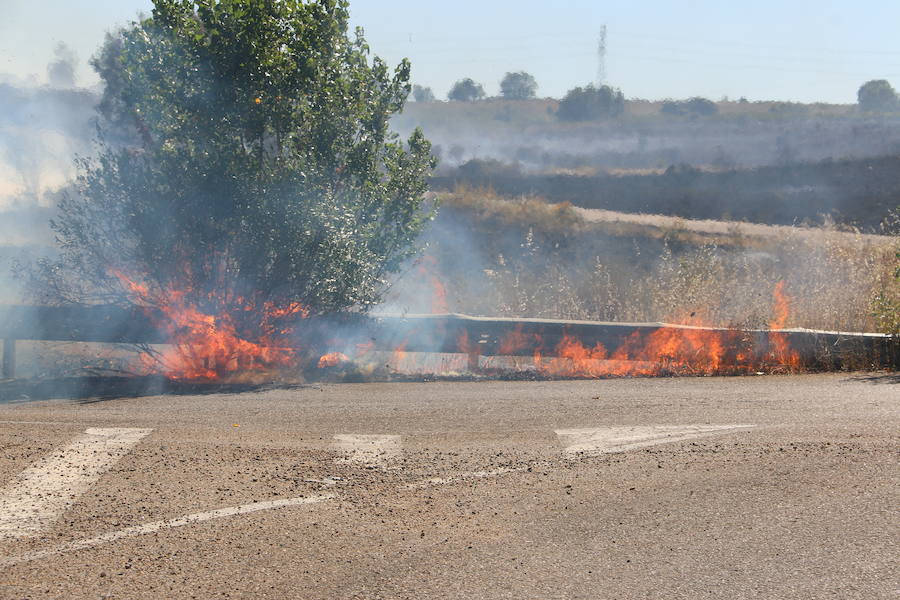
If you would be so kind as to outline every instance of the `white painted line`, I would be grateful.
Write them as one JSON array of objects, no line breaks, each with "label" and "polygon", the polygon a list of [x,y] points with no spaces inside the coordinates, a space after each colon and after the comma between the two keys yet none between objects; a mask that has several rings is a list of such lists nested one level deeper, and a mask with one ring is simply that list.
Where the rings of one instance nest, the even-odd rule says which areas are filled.
[{"label": "white painted line", "polygon": [[77,551],[131,537],[157,532],[164,529],[181,527],[214,519],[292,506],[318,503],[334,498],[334,493],[315,496],[302,497],[258,502],[237,506],[190,514],[182,517],[137,525],[91,538],[74,541],[45,550],[40,550],[6,558],[0,558],[0,568],[11,566],[25,562],[42,559],[52,556]]},{"label": "white painted line", "polygon": [[80,424],[79,422],[55,421],[21,421],[5,420],[0,422],[0,424],[34,424],[57,425],[76,425]]},{"label": "white painted line", "polygon": [[528,467],[517,467],[515,468],[501,468],[490,470],[486,470],[460,473],[452,476],[441,478],[434,478],[404,485],[401,489],[415,489],[439,485],[443,485],[465,480],[486,478],[499,476],[510,473],[526,471]]},{"label": "white painted line", "polygon": [[687,440],[705,436],[752,428],[755,425],[655,425],[653,426],[627,426],[556,430],[556,434],[565,448],[565,453],[569,455],[585,454],[590,455],[619,452],[660,444]]},{"label": "white painted line", "polygon": [[375,466],[384,467],[391,460],[397,457],[401,450],[401,437],[397,435],[363,434],[339,434],[333,436],[335,447],[345,455],[344,461],[364,464],[368,466]]},{"label": "white painted line", "polygon": [[0,539],[34,536],[57,520],[62,513],[104,473],[153,429],[117,428],[88,428],[83,435],[67,446],[50,454],[22,472],[0,492]]}]

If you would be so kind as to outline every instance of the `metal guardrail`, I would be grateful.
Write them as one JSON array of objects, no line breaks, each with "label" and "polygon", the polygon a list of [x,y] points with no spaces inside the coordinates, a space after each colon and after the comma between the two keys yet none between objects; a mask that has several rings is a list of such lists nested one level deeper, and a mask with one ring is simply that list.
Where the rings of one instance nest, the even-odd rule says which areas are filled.
[{"label": "metal guardrail", "polygon": [[[600,343],[611,353],[628,341],[644,339],[661,329],[703,332],[727,344],[739,337],[750,347],[765,352],[773,333],[777,333],[813,367],[839,369],[851,365],[863,365],[869,368],[897,368],[900,364],[900,345],[896,339],[883,334],[835,332],[800,329],[774,331],[694,327],[661,323],[630,323],[474,317],[456,314],[433,315],[347,314],[329,317],[315,317],[292,321],[293,335],[305,347],[325,351],[363,345],[375,350],[417,352],[462,353],[470,355],[470,365],[477,365],[479,356],[533,356],[536,352],[553,357],[558,344],[569,335],[588,348]],[[172,342],[167,333],[154,324],[163,321],[145,309],[110,306],[18,306],[0,306],[0,339],[4,339],[2,369],[3,377],[15,376],[15,340],[73,341],[138,344],[163,344]],[[509,343],[514,336],[518,343]]]}]

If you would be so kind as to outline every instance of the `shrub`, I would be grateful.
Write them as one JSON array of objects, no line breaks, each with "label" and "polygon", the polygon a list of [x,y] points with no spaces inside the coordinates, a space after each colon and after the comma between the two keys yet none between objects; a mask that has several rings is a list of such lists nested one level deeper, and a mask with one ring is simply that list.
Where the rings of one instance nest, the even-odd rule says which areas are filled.
[{"label": "shrub", "polygon": [[448,99],[452,101],[472,102],[484,98],[485,94],[483,87],[479,84],[475,82],[470,78],[465,78],[455,83],[448,94]]},{"label": "shrub", "polygon": [[583,88],[577,87],[569,91],[560,102],[556,117],[565,121],[589,121],[615,117],[624,112],[624,96],[621,91],[605,85],[596,89],[592,84]]},{"label": "shrub", "polygon": [[155,0],[153,15],[109,37],[94,65],[106,85],[101,107],[104,118],[98,159],[80,161],[77,191],[60,202],[60,216],[53,225],[61,245],[62,262],[45,264],[45,272],[64,301],[134,300],[114,271],[122,271],[150,288],[142,299],[171,298],[174,290],[187,302],[213,314],[240,312],[251,326],[259,323],[265,306],[305,306],[311,314],[365,308],[378,301],[387,277],[412,253],[413,243],[429,215],[421,210],[431,165],[430,144],[417,129],[404,145],[388,130],[389,117],[401,109],[408,94],[409,63],[404,60],[394,72],[379,58],[370,59],[362,33],[348,37],[349,10],[346,2],[330,0],[310,2],[239,2]]},{"label": "shrub", "polygon": [[501,94],[504,98],[514,100],[521,100],[534,98],[537,90],[537,84],[533,76],[526,72],[522,71],[518,72],[507,72],[500,84]]},{"label": "shrub", "polygon": [[898,106],[898,98],[894,89],[887,80],[872,80],[863,84],[859,89],[857,94],[859,107],[864,111],[871,112],[885,112],[896,110]]}]

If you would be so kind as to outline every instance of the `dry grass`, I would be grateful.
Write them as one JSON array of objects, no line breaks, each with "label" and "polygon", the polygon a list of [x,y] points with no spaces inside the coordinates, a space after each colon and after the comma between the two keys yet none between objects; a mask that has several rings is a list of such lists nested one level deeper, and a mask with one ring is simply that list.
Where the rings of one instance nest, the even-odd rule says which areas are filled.
[{"label": "dry grass", "polygon": [[778,281],[784,281],[787,294],[792,298],[790,317],[785,326],[830,330],[897,332],[899,318],[896,308],[900,303],[900,287],[895,277],[897,238],[826,228],[773,227],[738,223],[699,222],[649,215],[627,215],[605,212],[602,218],[587,220],[584,213],[566,205],[550,205],[537,198],[506,199],[491,191],[461,188],[442,198],[444,213],[435,225],[460,220],[470,234],[467,252],[478,259],[461,260],[458,245],[437,235],[431,246],[453,310],[472,314],[628,321],[694,322],[722,326],[765,327],[774,320],[773,291]]},{"label": "dry grass", "polygon": [[[775,101],[764,101],[742,102],[734,100],[717,100],[718,116],[726,118],[737,116],[760,119],[771,118],[776,118],[783,115],[792,116],[845,117],[854,114],[855,104],[838,104],[816,103],[806,104]],[[663,101],[659,100],[652,101],[646,100],[628,100],[626,104],[625,111],[627,115],[638,117],[659,117]]]},{"label": "dry grass", "polygon": [[437,195],[442,207],[467,213],[475,220],[484,221],[497,221],[510,225],[539,224],[546,230],[563,234],[583,230],[587,224],[576,208],[569,203],[549,203],[540,198],[529,196],[510,198],[499,195],[492,188],[476,188],[460,183],[451,194],[441,194]]}]

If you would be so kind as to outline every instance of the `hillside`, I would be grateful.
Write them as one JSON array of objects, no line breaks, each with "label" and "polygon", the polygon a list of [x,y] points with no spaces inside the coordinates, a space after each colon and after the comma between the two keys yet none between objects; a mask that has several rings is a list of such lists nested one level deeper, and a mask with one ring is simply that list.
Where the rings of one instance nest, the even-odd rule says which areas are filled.
[{"label": "hillside", "polygon": [[850,158],[860,158],[894,154],[900,151],[900,115],[870,115],[859,112],[855,105],[802,104],[775,102],[717,102],[718,113],[708,117],[675,116],[660,114],[661,102],[634,100],[627,102],[623,116],[600,122],[562,122],[555,117],[558,101],[550,99],[515,101],[492,99],[473,103],[455,102],[410,103],[392,123],[404,136],[419,125],[434,143],[445,171],[473,159],[492,159],[519,164],[525,171],[546,173],[562,169],[604,173],[611,170],[663,170],[673,165],[727,169],[741,169]]},{"label": "hillside", "polygon": [[450,191],[461,184],[477,187],[488,187],[508,196],[535,194],[554,202],[568,202],[583,208],[675,216],[693,219],[731,220],[783,225],[816,224],[832,221],[877,232],[900,204],[900,156],[884,156],[864,159],[825,160],[817,163],[795,163],[746,169],[710,170],[681,165],[658,171],[619,174],[535,173],[494,161],[472,161],[432,179],[432,188]]},{"label": "hillside", "polygon": [[653,321],[702,323],[723,326],[765,327],[772,319],[772,292],[781,281],[792,300],[788,326],[850,331],[887,331],[896,326],[884,300],[900,300],[900,289],[893,277],[897,238],[838,231],[832,228],[809,228],[695,221],[659,216],[581,210],[566,204],[550,204],[537,197],[504,197],[491,190],[461,188],[452,193],[439,194],[442,210],[426,236],[426,256],[397,283],[388,301],[390,310],[416,312],[462,312],[476,315],[537,317],[635,322]]}]

